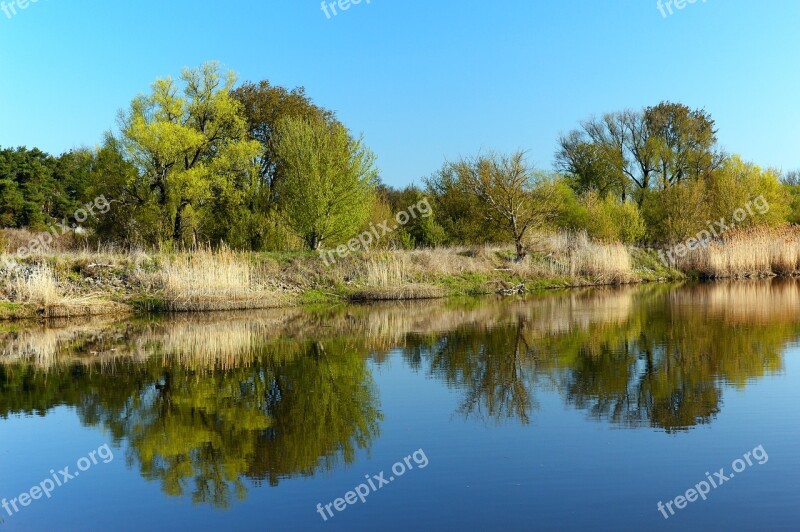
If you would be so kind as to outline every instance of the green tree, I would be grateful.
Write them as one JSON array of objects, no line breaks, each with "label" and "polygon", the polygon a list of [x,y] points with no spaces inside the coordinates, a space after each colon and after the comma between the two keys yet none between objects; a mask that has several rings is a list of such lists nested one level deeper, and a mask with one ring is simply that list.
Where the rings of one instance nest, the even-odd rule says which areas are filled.
[{"label": "green tree", "polygon": [[276,184],[282,179],[284,171],[280,159],[276,153],[276,134],[279,122],[288,118],[308,120],[318,120],[329,123],[337,123],[333,112],[317,106],[306,94],[302,87],[289,90],[279,86],[275,86],[264,80],[257,84],[246,82],[232,91],[232,96],[242,104],[243,115],[247,122],[247,126],[251,137],[260,143],[261,151],[258,157],[259,171],[263,185],[267,186],[267,191],[275,192]]},{"label": "green tree", "polygon": [[573,131],[559,140],[560,148],[556,154],[556,168],[568,176],[570,184],[579,195],[589,192],[595,192],[604,198],[608,195],[614,195],[624,200],[627,194],[628,182],[624,171],[625,163],[622,151],[610,144],[597,144],[585,141],[579,132]]},{"label": "green tree", "polygon": [[[237,229],[233,232],[237,237],[235,245],[256,250],[283,250],[296,247],[300,244],[277,211],[279,207],[277,195],[278,184],[283,179],[284,171],[275,150],[277,128],[280,121],[289,118],[324,121],[331,123],[336,122],[334,113],[318,106],[308,97],[302,87],[289,90],[266,81],[256,83],[246,82],[231,92],[232,96],[241,103],[243,115],[246,120],[250,137],[260,143],[261,150],[257,159],[259,178],[254,188],[245,197],[246,209],[236,223]],[[224,212],[230,212],[221,207]]]},{"label": "green tree", "polygon": [[433,247],[442,244],[446,237],[444,230],[437,221],[430,198],[421,190],[414,186],[409,186],[391,195],[390,202],[393,213],[406,212],[412,207],[426,202],[431,208],[427,215],[416,211],[416,216],[410,219],[408,223],[398,230],[408,237],[408,248]]},{"label": "green tree", "polygon": [[97,220],[95,230],[98,238],[106,242],[122,245],[146,246],[157,244],[161,239],[162,215],[156,191],[147,177],[140,174],[136,166],[125,157],[124,149],[119,139],[107,134],[103,145],[98,149],[90,176],[92,184],[88,193],[94,197],[102,195],[114,203],[112,208],[101,218]]},{"label": "green tree", "polygon": [[[741,157],[734,155],[727,159],[721,167],[708,175],[705,180],[706,200],[707,206],[706,213],[707,219],[718,220],[723,217],[730,220],[737,209],[747,209],[747,205],[762,197],[768,208],[762,212],[751,207],[752,212],[737,225],[744,227],[750,227],[758,225],[776,226],[786,223],[791,211],[791,198],[785,187],[781,185],[779,172],[772,169],[763,169],[755,164],[744,161]],[[759,205],[763,199],[759,199]]]},{"label": "green tree", "polygon": [[[131,189],[144,187],[152,192],[163,222],[159,232],[163,240],[177,245],[196,244],[212,235],[218,240],[231,231],[214,226],[219,223],[230,223],[230,216],[258,181],[257,166],[253,163],[260,151],[260,144],[248,137],[247,124],[241,113],[241,104],[229,94],[236,80],[233,73],[221,73],[218,63],[209,63],[200,68],[183,70],[180,85],[170,78],[157,80],[153,85],[151,94],[139,96],[133,100],[129,111],[121,116],[121,144],[127,157],[138,169],[139,177],[128,184]],[[222,216],[217,207],[224,205],[229,216]]]},{"label": "green tree", "polygon": [[595,190],[603,195],[612,190],[618,192],[624,200],[627,190],[631,190],[640,206],[644,200],[647,191],[654,188],[664,189],[687,179],[702,178],[721,166],[727,156],[717,147],[715,123],[705,109],[693,110],[681,103],[664,102],[638,111],[626,110],[583,121],[580,128],[561,137],[556,155],[556,166],[569,176],[577,192]]},{"label": "green tree", "polygon": [[684,104],[669,102],[663,102],[655,106],[644,109],[644,121],[656,147],[656,167],[662,189],[666,188],[679,182],[684,179],[699,178],[706,176],[721,165],[725,158],[724,154],[716,148],[717,139],[714,121],[706,111],[701,109],[693,110]]},{"label": "green tree", "polygon": [[285,172],[284,179],[278,184],[278,198],[290,225],[301,237],[309,249],[316,250],[322,245],[332,245],[343,242],[355,235],[369,215],[377,178],[374,155],[364,144],[362,139],[354,139],[341,124],[315,120],[288,118],[278,124],[275,151]]}]

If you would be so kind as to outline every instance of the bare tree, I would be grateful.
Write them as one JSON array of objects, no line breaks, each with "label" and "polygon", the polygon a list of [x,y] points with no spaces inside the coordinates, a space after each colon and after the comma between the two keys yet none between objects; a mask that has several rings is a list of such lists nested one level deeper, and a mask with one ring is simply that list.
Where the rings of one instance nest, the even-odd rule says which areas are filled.
[{"label": "bare tree", "polygon": [[511,155],[502,155],[492,154],[471,159],[464,159],[451,165],[466,192],[475,196],[484,208],[484,215],[487,221],[500,225],[510,233],[514,240],[517,260],[522,260],[526,255],[523,239],[526,233],[532,226],[546,224],[555,215],[552,199],[556,191],[527,165],[524,152],[519,151]]}]

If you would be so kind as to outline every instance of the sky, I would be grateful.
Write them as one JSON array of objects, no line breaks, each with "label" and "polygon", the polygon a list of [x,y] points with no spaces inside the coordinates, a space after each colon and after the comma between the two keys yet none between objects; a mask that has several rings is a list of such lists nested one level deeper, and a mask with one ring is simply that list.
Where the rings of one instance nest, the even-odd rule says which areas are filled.
[{"label": "sky", "polygon": [[707,110],[717,122],[721,147],[759,164],[786,170],[800,168],[797,140],[800,136],[800,42],[796,35],[800,14],[797,0],[699,0],[660,11],[655,0],[369,0],[326,15],[319,0],[212,1],[196,0],[39,0],[33,4],[15,0],[14,9],[0,10],[0,146],[33,146],[56,154],[77,147],[99,145],[106,131],[115,129],[117,114],[158,78],[179,75],[182,69],[216,59],[244,80],[265,80],[288,87],[303,86],[316,103],[330,109],[355,133],[361,133],[377,157],[383,181],[394,186],[419,183],[449,160],[482,152],[526,150],[530,161],[541,169],[551,170],[559,134],[575,128],[580,120],[607,112],[640,108],[668,100]]}]

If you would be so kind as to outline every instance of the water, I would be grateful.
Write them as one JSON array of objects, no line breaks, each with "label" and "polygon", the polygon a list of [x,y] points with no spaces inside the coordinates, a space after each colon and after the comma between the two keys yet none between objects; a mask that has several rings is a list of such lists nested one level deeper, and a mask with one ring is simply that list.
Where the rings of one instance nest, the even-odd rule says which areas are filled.
[{"label": "water", "polygon": [[[114,321],[96,319],[34,327],[0,324],[0,497],[15,501],[18,512],[0,509],[0,530],[201,530],[219,528],[242,530],[424,529],[605,530],[796,530],[800,514],[798,502],[800,425],[800,282],[755,281],[679,287],[663,286],[579,290],[532,297],[270,311]],[[680,510],[674,499],[692,489],[705,490],[720,468],[727,477],[738,458],[738,474]]]}]

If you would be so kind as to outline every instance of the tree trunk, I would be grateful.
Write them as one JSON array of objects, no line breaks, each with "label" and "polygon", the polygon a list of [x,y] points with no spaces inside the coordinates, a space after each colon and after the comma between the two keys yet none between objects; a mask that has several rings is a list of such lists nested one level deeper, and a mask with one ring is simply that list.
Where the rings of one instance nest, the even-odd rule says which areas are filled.
[{"label": "tree trunk", "polygon": [[183,230],[182,215],[183,206],[179,206],[176,212],[173,233],[173,241],[180,246],[182,243],[182,234]]},{"label": "tree trunk", "polygon": [[317,232],[312,232],[306,239],[306,243],[312,251],[316,251],[320,248],[321,241],[316,233]]},{"label": "tree trunk", "polygon": [[518,235],[520,236],[515,236],[516,260],[518,262],[522,261],[526,256],[527,254],[524,248],[522,241],[522,235]]}]

